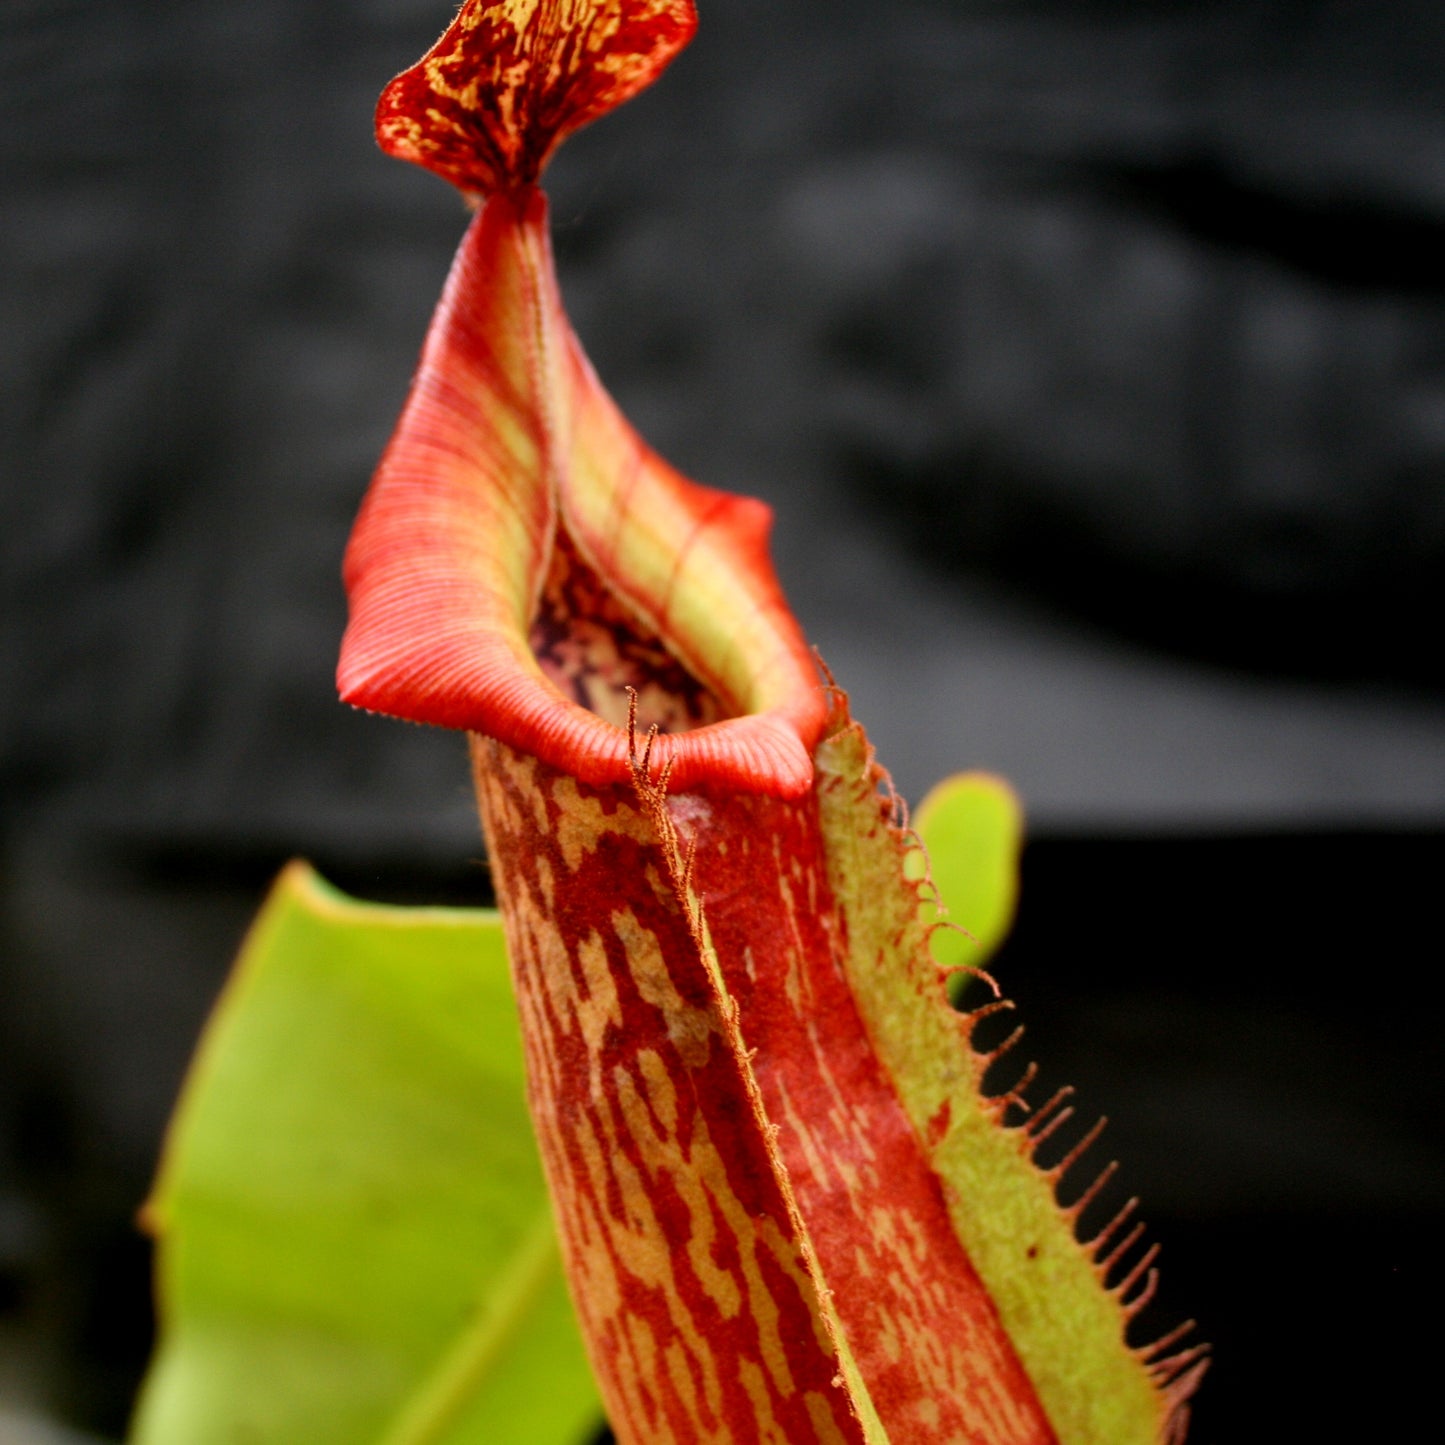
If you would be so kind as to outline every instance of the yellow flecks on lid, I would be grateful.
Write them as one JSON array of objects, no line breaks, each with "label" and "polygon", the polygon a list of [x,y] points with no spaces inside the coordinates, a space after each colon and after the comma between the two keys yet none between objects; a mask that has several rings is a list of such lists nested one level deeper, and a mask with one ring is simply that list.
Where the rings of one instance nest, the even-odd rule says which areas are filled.
[{"label": "yellow flecks on lid", "polygon": [[500,6],[501,14],[519,35],[527,28],[543,0],[503,0]]}]

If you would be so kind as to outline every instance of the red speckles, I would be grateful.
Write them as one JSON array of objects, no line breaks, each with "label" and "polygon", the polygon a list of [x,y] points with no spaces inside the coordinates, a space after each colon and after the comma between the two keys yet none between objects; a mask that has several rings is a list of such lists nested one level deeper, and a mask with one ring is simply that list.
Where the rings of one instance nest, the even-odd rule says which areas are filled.
[{"label": "red speckles", "polygon": [[[355,528],[344,568],[351,613],[337,677],[343,698],[365,708],[473,732],[476,778],[521,1014],[532,1107],[580,1320],[618,1438],[632,1445],[721,1440],[860,1445],[873,1412],[896,1445],[1055,1445],[1040,1376],[1079,1399],[1073,1360],[1037,1327],[1044,1312],[1000,1271],[995,1222],[1040,1205],[1064,1242],[1029,1272],[1051,1285],[1062,1257],[1094,1298],[1098,1284],[1051,1192],[1016,1136],[983,1134],[1005,1103],[977,1098],[983,1065],[968,1050],[968,1025],[946,1007],[903,859],[904,812],[831,682],[826,686],[767,560],[768,508],[688,481],[643,443],[599,383],[563,315],[537,179],[559,140],[650,82],[693,33],[692,0],[469,0],[432,51],[387,87],[376,112],[381,146],[484,198],[443,293],[406,406]],[[1123,1442],[1118,1430],[1089,1427],[1067,1438]],[[1148,1255],[1115,1288],[1121,1298],[1151,1265]]]},{"label": "red speckles", "polygon": [[664,735],[716,723],[729,715],[726,704],[676,661],[657,636],[644,630],[579,554],[564,530],[555,539],[551,566],[530,631],[530,646],[543,672],[564,696],[617,727],[626,727],[631,716],[642,733],[655,726]]},{"label": "red speckles", "polygon": [[[880,1414],[896,1439],[921,1439],[902,1424],[922,1408],[938,1412],[926,1438],[991,1445],[1053,1445],[1054,1435],[999,1321],[992,1300],[955,1234],[938,1179],[866,1028],[842,968],[848,935],[827,876],[826,844],[815,797],[795,802],[738,795],[712,798],[708,823],[696,829],[695,885],[705,902],[707,926],[733,999],[768,1119],[778,1125],[775,1140],[836,1312]],[[953,1108],[947,1099],[925,1125],[929,1135],[946,1133]],[[716,842],[722,839],[751,841],[725,854]]]},{"label": "red speckles", "polygon": [[475,741],[474,754],[489,851],[506,924],[527,1052],[530,1097],[580,1317],[613,1426],[632,1445],[709,1439],[786,1440],[802,1445],[861,1445],[862,1433],[834,1382],[839,1364],[818,1321],[818,1304],[764,1123],[752,1096],[731,1020],[699,953],[692,920],[675,893],[650,813],[630,787],[590,788],[496,742]]},{"label": "red speckles", "polygon": [[485,194],[528,187],[537,181],[552,151],[568,134],[619,105],[650,84],[695,33],[696,15],[692,0],[467,0],[450,27],[422,60],[395,78],[382,93],[376,112],[377,141],[387,153],[428,168],[466,192]]},{"label": "red speckles", "polygon": [[947,1134],[952,1114],[952,1101],[946,1098],[940,1107],[928,1121],[927,1132],[927,1141],[930,1147],[935,1148]]}]

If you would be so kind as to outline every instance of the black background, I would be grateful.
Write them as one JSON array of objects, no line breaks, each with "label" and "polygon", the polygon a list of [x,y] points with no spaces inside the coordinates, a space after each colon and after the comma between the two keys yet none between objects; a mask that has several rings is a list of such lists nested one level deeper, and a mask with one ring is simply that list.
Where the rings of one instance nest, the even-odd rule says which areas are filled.
[{"label": "black background", "polygon": [[[1192,1313],[1217,1349],[1192,1436],[1201,1443],[1397,1434],[1427,1401],[1440,1270],[1442,1011],[1435,901],[1445,819],[1445,734],[1438,619],[1445,538],[1445,15],[1432,3],[771,3],[712,0],[696,43],[655,91],[569,144],[550,178],[564,293],[601,374],[658,448],[698,479],[765,496],[777,510],[776,556],[789,593],[908,795],[952,767],[985,765],[1011,775],[1031,812],[1021,922],[996,971],[1022,1005],[1046,1082],[1074,1081],[1166,1252],[1157,1326]],[[191,1041],[269,876],[298,852],[362,895],[485,901],[460,740],[346,712],[329,680],[345,611],[336,571],[348,524],[395,413],[464,215],[446,186],[374,152],[369,111],[384,80],[423,51],[448,17],[432,0],[253,0],[248,5],[11,0],[0,12],[3,111],[0,748],[0,1398],[118,1437],[149,1341],[145,1247],[130,1226]]]}]

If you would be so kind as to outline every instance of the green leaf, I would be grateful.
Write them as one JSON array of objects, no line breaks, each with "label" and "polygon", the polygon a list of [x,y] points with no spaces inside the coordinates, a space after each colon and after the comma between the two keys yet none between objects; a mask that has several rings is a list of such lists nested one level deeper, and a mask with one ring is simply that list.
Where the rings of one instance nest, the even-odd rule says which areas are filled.
[{"label": "green leaf", "polygon": [[157,1234],[161,1340],[131,1434],[135,1445],[574,1445],[594,1431],[601,1412],[566,1294],[547,1197],[525,1102],[520,1040],[499,922],[490,911],[379,908],[347,899],[298,862],[283,873],[251,933],[191,1067],[145,1219]]},{"label": "green leaf", "polygon": [[[1016,912],[1023,827],[1022,811],[1017,796],[1006,782],[990,773],[972,772],[955,775],[934,786],[914,813],[914,825],[925,846],[937,896],[947,903],[947,921],[957,927],[936,930],[931,949],[936,960],[944,966],[984,967],[1010,929]],[[924,859],[918,855],[912,870],[921,877]],[[925,906],[933,919],[931,903]]]}]

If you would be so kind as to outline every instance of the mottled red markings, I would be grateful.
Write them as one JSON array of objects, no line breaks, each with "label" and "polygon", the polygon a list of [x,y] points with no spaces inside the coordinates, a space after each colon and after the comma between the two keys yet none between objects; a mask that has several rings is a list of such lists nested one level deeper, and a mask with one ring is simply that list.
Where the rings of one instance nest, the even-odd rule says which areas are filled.
[{"label": "mottled red markings", "polygon": [[650,820],[628,787],[592,788],[496,742],[476,738],[473,750],[490,856],[503,909],[527,1049],[530,1097],[575,1297],[609,1414],[620,1439],[642,1445],[682,1442],[863,1442],[836,1378],[838,1373],[749,1085]]},{"label": "mottled red markings", "polygon": [[654,726],[662,733],[675,733],[714,722],[731,715],[718,697],[672,656],[660,639],[630,613],[579,554],[564,530],[558,530],[549,573],[531,629],[529,642],[543,672],[564,695],[617,727],[627,727],[630,714],[629,687],[636,692],[636,725],[644,731]]},{"label": "mottled red markings", "polygon": [[553,150],[567,135],[619,105],[650,84],[693,36],[697,15],[689,0],[467,0],[452,25],[423,60],[395,78],[383,92],[375,114],[379,145],[391,155],[423,165],[465,191],[486,194],[535,184]]},{"label": "mottled red markings", "polygon": [[830,894],[815,799],[795,803],[734,794],[672,800],[680,835],[695,846],[694,880],[729,991],[739,1004],[740,1026],[769,1118],[781,1127],[776,1140],[834,1305],[881,1418],[895,1438],[1017,1445],[1043,1445],[1056,1439],[996,1314],[994,1305],[956,1236],[937,1177],[866,1033],[842,969],[847,929]]},{"label": "mottled red markings", "polygon": [[947,1134],[952,1112],[952,1101],[946,1099],[928,1123],[928,1136],[927,1141],[930,1147],[935,1147]]}]

